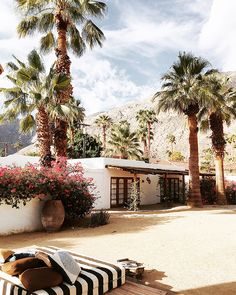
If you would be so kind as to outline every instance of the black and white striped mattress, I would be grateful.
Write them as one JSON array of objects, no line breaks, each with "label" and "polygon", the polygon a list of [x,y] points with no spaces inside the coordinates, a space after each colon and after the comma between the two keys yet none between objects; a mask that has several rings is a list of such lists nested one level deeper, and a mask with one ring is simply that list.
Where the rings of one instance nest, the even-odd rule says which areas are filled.
[{"label": "black and white striped mattress", "polygon": [[[77,280],[74,285],[64,283],[59,286],[51,288],[35,291],[32,294],[24,289],[19,279],[16,277],[11,276],[1,271],[0,272],[0,295],[70,295],[101,295],[108,291],[120,286],[125,283],[125,270],[120,265],[116,265],[72,252],[68,251],[74,258],[79,264],[81,268],[81,272]],[[37,247],[37,246],[33,248],[44,252],[48,254],[52,254],[60,248],[52,247]]]}]

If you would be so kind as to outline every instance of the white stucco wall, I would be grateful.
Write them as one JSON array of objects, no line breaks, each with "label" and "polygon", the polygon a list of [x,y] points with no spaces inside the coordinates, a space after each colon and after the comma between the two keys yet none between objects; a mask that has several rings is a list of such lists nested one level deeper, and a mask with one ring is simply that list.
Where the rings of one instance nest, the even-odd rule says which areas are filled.
[{"label": "white stucco wall", "polygon": [[36,199],[33,199],[25,205],[20,205],[20,209],[15,209],[8,205],[0,205],[0,235],[5,235],[15,233],[25,232],[29,232],[38,230],[42,229],[41,218],[41,213],[44,202]]},{"label": "white stucco wall", "polygon": [[141,175],[140,178],[140,191],[141,205],[150,205],[160,203],[160,193],[159,176],[157,175]]}]

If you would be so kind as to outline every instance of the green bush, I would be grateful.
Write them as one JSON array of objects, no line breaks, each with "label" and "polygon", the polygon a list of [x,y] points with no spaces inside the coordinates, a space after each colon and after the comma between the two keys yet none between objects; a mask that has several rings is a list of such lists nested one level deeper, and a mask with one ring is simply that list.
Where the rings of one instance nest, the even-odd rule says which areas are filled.
[{"label": "green bush", "polygon": [[232,184],[228,186],[227,186],[225,191],[226,195],[227,201],[228,204],[232,204],[235,205],[236,203],[236,184]]},{"label": "green bush", "polygon": [[208,205],[216,204],[216,195],[215,184],[215,180],[211,178],[205,178],[200,180],[200,185],[202,200],[203,204],[210,204]]},{"label": "green bush", "polygon": [[102,211],[92,213],[91,216],[90,223],[90,227],[95,227],[105,225],[109,223],[110,214],[106,211],[100,210]]}]

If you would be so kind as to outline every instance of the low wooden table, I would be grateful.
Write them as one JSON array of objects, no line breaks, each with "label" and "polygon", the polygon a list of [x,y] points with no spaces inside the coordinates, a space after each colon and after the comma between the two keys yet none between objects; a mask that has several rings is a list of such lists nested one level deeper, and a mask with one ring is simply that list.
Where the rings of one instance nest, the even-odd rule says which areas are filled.
[{"label": "low wooden table", "polygon": [[125,269],[127,277],[128,276],[135,277],[137,279],[141,279],[144,272],[144,267],[143,263],[140,263],[136,261],[128,259],[129,258],[123,258],[125,259],[121,259],[117,260],[118,263],[122,263],[121,264]]}]

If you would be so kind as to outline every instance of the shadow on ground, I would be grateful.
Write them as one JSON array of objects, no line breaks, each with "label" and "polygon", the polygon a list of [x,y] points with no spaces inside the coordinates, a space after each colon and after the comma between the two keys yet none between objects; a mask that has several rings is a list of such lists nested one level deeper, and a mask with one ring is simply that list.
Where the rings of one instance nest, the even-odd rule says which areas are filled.
[{"label": "shadow on ground", "polygon": [[236,282],[227,282],[229,283],[224,283],[215,285],[207,286],[193,289],[185,290],[182,291],[178,294],[189,295],[235,295],[236,293]]},{"label": "shadow on ground", "polygon": [[148,269],[146,270],[145,270],[142,278],[139,282],[150,287],[158,289],[165,291],[169,291],[168,292],[169,295],[174,294],[178,294],[170,290],[173,288],[173,287],[169,285],[161,283],[160,281],[164,278],[168,276],[165,275],[165,272],[154,269]]},{"label": "shadow on ground", "polygon": [[184,217],[168,216],[159,216],[156,214],[148,214],[142,213],[142,216],[135,214],[137,215],[122,214],[118,216],[111,216],[110,223],[104,226],[93,228],[85,228],[78,226],[63,229],[59,232],[49,233],[42,231],[38,232],[18,234],[14,234],[7,236],[2,236],[0,239],[0,248],[19,248],[28,246],[33,245],[51,245],[59,247],[69,247],[73,246],[75,242],[73,244],[69,241],[74,240],[78,246],[80,242],[80,238],[93,238],[97,236],[115,235],[120,234],[135,233],[143,231],[150,227],[158,225],[162,225],[173,221],[178,218],[182,218]]}]

